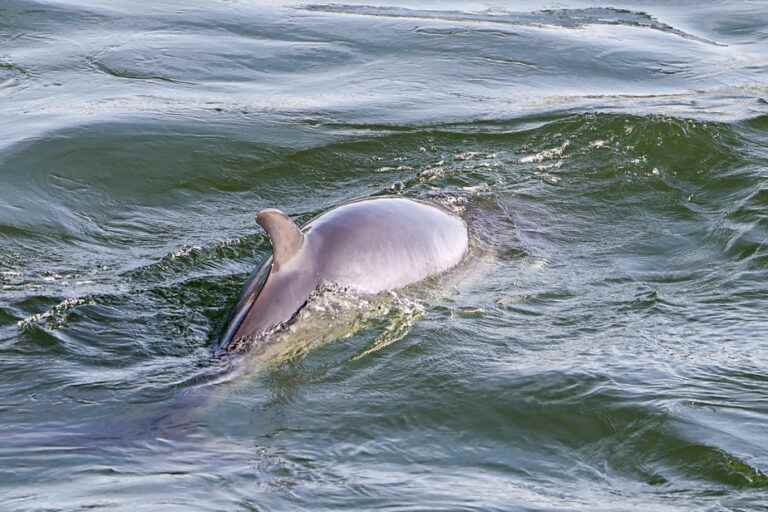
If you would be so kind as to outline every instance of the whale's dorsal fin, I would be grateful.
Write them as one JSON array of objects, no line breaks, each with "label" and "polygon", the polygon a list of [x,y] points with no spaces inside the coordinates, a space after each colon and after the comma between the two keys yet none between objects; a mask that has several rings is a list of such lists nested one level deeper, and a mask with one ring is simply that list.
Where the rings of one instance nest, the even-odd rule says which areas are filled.
[{"label": "whale's dorsal fin", "polygon": [[282,265],[287,263],[299,250],[303,244],[304,236],[301,232],[296,224],[283,212],[277,209],[265,209],[258,213],[256,217],[256,221],[267,233],[270,239],[273,249],[273,270],[278,272]]}]

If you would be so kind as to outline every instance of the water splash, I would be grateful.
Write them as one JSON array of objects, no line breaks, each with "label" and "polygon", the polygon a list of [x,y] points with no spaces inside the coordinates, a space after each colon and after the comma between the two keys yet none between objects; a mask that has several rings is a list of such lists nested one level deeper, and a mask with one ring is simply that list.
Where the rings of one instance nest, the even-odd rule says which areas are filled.
[{"label": "water splash", "polygon": [[41,313],[31,315],[17,322],[17,327],[23,331],[28,330],[34,326],[38,326],[43,324],[49,328],[54,329],[63,327],[66,323],[73,311],[79,306],[87,304],[96,304],[92,297],[77,297],[75,298],[68,298],[49,309]]},{"label": "water splash", "polygon": [[372,296],[361,294],[342,286],[326,283],[312,293],[306,304],[289,324],[271,332],[256,342],[262,345],[254,347],[251,354],[245,355],[251,370],[281,364],[299,359],[308,353],[332,342],[347,340],[364,330],[381,330],[370,347],[362,351],[352,359],[358,359],[391,345],[404,337],[416,321],[423,316],[425,309],[422,304],[399,293],[388,292]]}]

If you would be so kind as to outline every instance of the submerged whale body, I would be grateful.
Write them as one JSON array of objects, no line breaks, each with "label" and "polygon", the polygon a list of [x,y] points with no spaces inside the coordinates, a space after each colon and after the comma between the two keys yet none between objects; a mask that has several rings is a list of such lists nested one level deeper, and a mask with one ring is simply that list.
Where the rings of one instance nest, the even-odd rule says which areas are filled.
[{"label": "submerged whale body", "polygon": [[323,284],[333,284],[364,294],[373,294],[404,287],[451,268],[460,262],[468,250],[468,230],[463,220],[440,207],[422,202],[403,198],[374,198],[343,205],[319,216],[300,228],[284,213],[275,209],[262,210],[256,217],[258,224],[268,233],[273,249],[273,255],[249,280],[244,287],[219,347],[222,351],[243,351],[260,342],[293,318],[304,305],[313,291]]}]

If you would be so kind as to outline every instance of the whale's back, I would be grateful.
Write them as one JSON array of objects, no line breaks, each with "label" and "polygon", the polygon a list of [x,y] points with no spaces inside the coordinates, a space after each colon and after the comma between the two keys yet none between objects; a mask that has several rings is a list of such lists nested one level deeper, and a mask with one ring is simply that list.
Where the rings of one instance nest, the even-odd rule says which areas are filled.
[{"label": "whale's back", "polygon": [[374,293],[403,287],[449,269],[459,263],[467,251],[469,242],[467,228],[462,219],[437,206],[402,198],[381,198],[348,204],[323,215],[306,225],[305,234],[313,253],[321,280],[352,288],[365,293]]}]

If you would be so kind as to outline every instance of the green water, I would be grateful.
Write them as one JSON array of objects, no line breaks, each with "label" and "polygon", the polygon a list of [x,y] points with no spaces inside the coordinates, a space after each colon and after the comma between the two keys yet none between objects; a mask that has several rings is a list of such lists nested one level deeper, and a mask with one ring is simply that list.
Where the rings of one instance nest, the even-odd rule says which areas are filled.
[{"label": "green water", "polygon": [[[221,2],[3,1],[0,11],[0,509],[9,511],[142,510],[768,510],[768,66],[768,4],[761,2],[588,4],[401,2],[361,5]],[[396,194],[441,203],[465,217],[472,236],[472,252],[458,269],[378,302],[317,298],[295,329],[278,337],[273,352],[222,364],[211,353],[244,281],[270,254],[269,242],[253,221],[259,208],[279,207],[301,222],[353,198]]]}]

